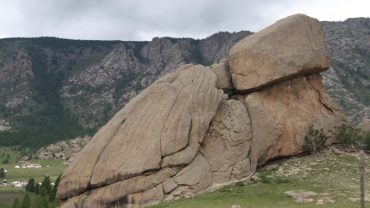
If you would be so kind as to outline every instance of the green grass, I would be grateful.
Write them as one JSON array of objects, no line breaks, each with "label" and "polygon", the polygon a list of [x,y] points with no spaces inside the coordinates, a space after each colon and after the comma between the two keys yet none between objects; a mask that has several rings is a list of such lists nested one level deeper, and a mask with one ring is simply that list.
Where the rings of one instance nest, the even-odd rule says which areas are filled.
[{"label": "green grass", "polygon": [[[280,161],[262,168],[257,173],[253,180],[245,181],[242,185],[240,182],[234,185],[227,186],[211,193],[207,193],[187,199],[180,199],[175,201],[162,203],[152,207],[155,208],[229,208],[233,205],[237,204],[244,208],[309,208],[313,207],[334,208],[355,208],[359,207],[359,202],[353,202],[349,198],[359,198],[358,165],[358,159],[352,156],[342,155],[336,155],[328,151],[321,154]],[[335,202],[322,205],[317,205],[317,197],[312,203],[298,204],[283,192],[297,190],[313,191],[317,193],[329,193]],[[366,190],[370,190],[370,172],[367,172]],[[370,167],[370,160],[366,159],[367,167]],[[370,196],[369,192],[366,197]]]},{"label": "green grass", "polygon": [[[329,191],[325,187],[318,185],[306,183],[293,182],[295,183],[273,185],[261,183],[253,184],[248,184],[244,187],[238,188],[235,186],[229,186],[215,192],[206,194],[190,199],[181,199],[173,202],[160,204],[152,208],[175,208],[179,207],[184,208],[194,208],[199,207],[206,208],[230,208],[231,205],[238,204],[245,208],[263,208],[282,207],[286,208],[307,207],[307,208],[314,207],[318,207],[316,203],[299,205],[289,198],[284,194],[285,191],[301,189],[303,187],[308,190],[314,191],[320,193]],[[341,200],[340,196],[335,196],[336,203],[330,204],[326,204],[322,207],[344,208],[359,207],[352,202]]]},{"label": "green grass", "polygon": [[25,194],[25,192],[23,191],[16,191],[12,190],[8,191],[4,191],[0,190],[0,208],[10,208],[12,204],[16,197],[17,198],[21,201],[23,198]]},{"label": "green grass", "polygon": [[24,168],[26,169],[20,168],[16,169],[15,167],[16,165],[20,165],[20,163],[14,163],[2,165],[0,166],[8,170],[7,177],[7,181],[13,181],[17,180],[24,181],[28,181],[28,179],[33,177],[36,181],[40,182],[44,177],[45,176],[49,176],[52,180],[56,180],[57,176],[61,174],[66,167],[63,163],[63,161],[61,160],[31,160],[28,162],[33,163],[38,163],[42,165],[42,168]]},{"label": "green grass", "polygon": [[[45,176],[49,176],[53,182],[63,172],[67,165],[64,165],[62,160],[40,160],[34,159],[27,162],[34,163],[38,163],[42,165],[42,168],[20,168],[16,169],[15,166],[17,165],[21,166],[21,163],[17,162],[20,157],[20,152],[16,148],[12,147],[0,147],[0,156],[4,154],[4,155],[9,154],[10,158],[9,164],[4,164],[0,162],[0,167],[8,170],[6,179],[8,183],[14,181],[27,181],[31,178],[35,178],[36,182],[41,182]],[[24,189],[21,189],[8,186],[0,186],[0,208],[9,208],[16,197],[20,200],[24,197],[25,192]]]},{"label": "green grass", "polygon": [[[66,167],[61,160],[32,160],[28,162],[35,163],[40,163],[43,167],[38,169],[34,168],[30,168],[24,169],[21,168],[17,169],[13,168],[19,163],[13,163],[4,165],[0,165],[0,166],[8,170],[7,177],[7,182],[18,181],[28,181],[29,178],[35,178],[36,182],[41,182],[45,175],[49,176],[53,183],[56,179],[63,171]],[[25,193],[24,189],[22,189],[6,186],[0,186],[0,208],[5,208],[10,207],[15,198],[22,199]]]},{"label": "green grass", "polygon": [[318,193],[330,192],[327,187],[322,186],[306,182],[295,181],[295,182],[285,184],[247,183],[245,187],[228,186],[212,193],[209,193],[189,199],[182,199],[168,203],[163,203],[152,208],[175,208],[179,207],[184,208],[230,208],[231,205],[238,204],[243,208],[268,208],[279,207],[290,208],[303,207],[307,208],[316,207],[320,207],[337,208],[341,207],[345,208],[358,207],[358,205],[348,200],[344,200],[340,195],[333,193],[333,199],[337,201],[332,204],[327,204],[319,206],[315,203],[303,204],[298,204],[292,199],[288,197],[283,193],[286,191],[303,189],[317,192]]},{"label": "green grass", "polygon": [[15,168],[16,165],[22,166],[20,162],[18,162],[21,156],[20,152],[17,148],[11,147],[0,147],[0,158],[1,160],[1,155],[5,155],[10,154],[10,163],[5,164],[0,161],[0,168],[4,168],[8,171],[6,179],[9,182],[17,180],[22,181],[28,181],[28,179],[33,177],[37,181],[41,182],[44,176],[49,176],[53,180],[57,178],[57,176],[61,174],[66,167],[66,165],[64,165],[62,160],[42,160],[34,159],[27,162],[34,163],[42,164],[42,168]]}]

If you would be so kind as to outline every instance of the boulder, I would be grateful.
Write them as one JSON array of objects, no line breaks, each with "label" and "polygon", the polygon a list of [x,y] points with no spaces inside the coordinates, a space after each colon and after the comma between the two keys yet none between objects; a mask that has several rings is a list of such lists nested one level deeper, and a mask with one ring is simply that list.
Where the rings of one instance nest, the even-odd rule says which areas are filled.
[{"label": "boulder", "polygon": [[273,158],[295,155],[301,152],[307,130],[311,125],[315,128],[323,128],[326,134],[334,139],[333,129],[343,121],[342,115],[331,102],[325,91],[319,72],[328,67],[330,63],[322,37],[322,32],[316,20],[303,15],[295,15],[278,22],[274,25],[238,43],[231,52],[230,59],[210,67],[195,65],[185,65],[155,82],[133,99],[104,126],[96,134],[63,174],[58,189],[58,197],[62,200],[61,208],[80,207],[140,207],[183,197],[189,197],[219,185],[251,176],[258,166]]},{"label": "boulder", "polygon": [[301,14],[296,14],[278,21],[274,24],[264,29],[237,42],[231,49],[229,53],[229,62],[233,85],[237,90],[244,91],[250,91],[257,88],[261,88],[283,80],[287,80],[302,75],[316,73],[326,70],[330,67],[330,57],[327,49],[323,30],[318,20]]}]

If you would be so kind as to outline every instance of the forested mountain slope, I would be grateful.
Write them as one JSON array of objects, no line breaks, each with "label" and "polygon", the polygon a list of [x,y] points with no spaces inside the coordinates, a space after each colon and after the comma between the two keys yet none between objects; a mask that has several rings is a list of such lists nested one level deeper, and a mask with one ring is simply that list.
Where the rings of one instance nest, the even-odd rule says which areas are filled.
[{"label": "forested mountain slope", "polygon": [[92,133],[103,124],[119,109],[146,86],[163,75],[181,65],[188,63],[193,63],[207,65],[221,60],[236,42],[250,33],[246,32],[231,33],[221,32],[204,39],[198,40],[187,38],[155,38],[150,42],[98,41],[86,41],[51,38],[13,38],[0,40],[0,145],[7,145],[21,144],[30,147],[36,147],[63,139],[70,138],[80,135]]},{"label": "forested mountain slope", "polygon": [[[218,62],[226,56],[230,48],[238,41],[251,33],[243,31],[236,33],[221,32],[204,39],[198,40],[190,38],[155,38],[151,41],[132,42],[122,41],[93,41],[71,40],[44,37],[40,38],[12,38],[0,40],[0,145],[10,145],[19,144],[30,147],[37,147],[60,140],[93,133],[133,97],[155,80],[181,65],[188,63],[208,65]],[[340,22],[322,22],[326,34],[334,68],[324,73],[324,81],[329,93],[354,124],[369,125],[370,107],[370,18],[355,18]]]}]

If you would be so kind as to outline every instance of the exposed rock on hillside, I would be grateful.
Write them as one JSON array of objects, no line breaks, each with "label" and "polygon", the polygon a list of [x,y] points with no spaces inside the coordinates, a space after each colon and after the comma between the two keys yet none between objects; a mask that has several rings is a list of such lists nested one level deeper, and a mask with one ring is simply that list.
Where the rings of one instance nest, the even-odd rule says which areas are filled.
[{"label": "exposed rock on hillside", "polygon": [[333,68],[324,73],[325,78],[324,82],[327,87],[329,95],[332,97],[335,102],[343,108],[345,113],[351,122],[356,125],[360,124],[361,127],[370,128],[370,124],[365,121],[370,119],[370,53],[370,18],[352,18],[339,22],[321,22],[325,31],[330,53],[333,61]]},{"label": "exposed rock on hillside", "polygon": [[79,153],[83,148],[91,139],[92,138],[88,136],[84,136],[86,137],[77,138],[65,141],[61,141],[54,144],[51,144],[45,147],[40,148],[37,152],[35,156],[40,159],[56,159],[65,160],[65,162],[70,163],[75,156],[75,155]]},{"label": "exposed rock on hillside", "polygon": [[[34,80],[34,74],[32,70],[32,64],[31,59],[27,51],[23,48],[12,48],[12,55],[2,57],[0,64],[0,95],[6,99],[0,99],[0,107],[5,108],[10,112],[15,112],[21,114],[30,114],[33,108],[36,103],[32,98],[35,93],[32,89],[32,83]],[[13,80],[17,80],[16,85],[9,87],[10,81]],[[8,122],[7,126],[11,126]],[[10,96],[3,96],[5,95],[12,95]],[[27,88],[27,91],[23,90]]]},{"label": "exposed rock on hillside", "polygon": [[[250,92],[236,91],[230,96],[221,89],[237,88],[235,79],[242,85],[250,80],[232,76],[228,62],[208,67],[197,65],[185,65],[170,73],[154,83],[133,99],[103,127],[98,132],[64,173],[59,186],[58,195],[62,202],[62,207],[84,207],[141,206],[184,196],[191,196],[216,184],[246,177],[255,171],[256,167],[275,157],[293,155],[301,152],[305,134],[310,125],[323,129],[329,134],[332,129],[341,122],[343,117],[331,103],[321,81],[321,76],[317,72],[328,68],[328,55],[320,43],[324,44],[323,35],[318,32],[315,37],[305,33],[306,27],[292,27],[292,34],[309,35],[303,45],[292,45],[284,50],[291,50],[303,55],[309,46],[310,52],[302,59],[308,62],[301,65],[301,59],[290,59],[290,52],[280,59],[287,59],[292,66],[301,66],[309,75],[297,73],[295,78],[281,70],[280,66],[263,68],[267,78],[279,73],[282,78],[274,81],[262,78],[257,82],[265,88]],[[285,25],[296,25],[303,22],[317,22],[306,15],[293,15],[282,20],[270,27],[278,30]],[[273,34],[275,30],[264,30],[260,33],[256,33],[252,39],[247,38],[237,43],[234,47],[249,53],[249,40],[258,45],[259,36],[269,36],[269,32]],[[267,53],[257,58],[262,63],[275,59],[276,54]],[[319,24],[302,24],[314,31],[322,31]],[[244,62],[245,56],[231,56],[234,64]],[[270,43],[276,47],[287,44],[281,40]],[[234,84],[230,85],[230,76]],[[247,68],[244,70],[256,70]],[[279,80],[286,81],[276,83]]]},{"label": "exposed rock on hillside", "polygon": [[11,130],[11,126],[9,124],[6,120],[0,120],[0,132],[8,131]]}]

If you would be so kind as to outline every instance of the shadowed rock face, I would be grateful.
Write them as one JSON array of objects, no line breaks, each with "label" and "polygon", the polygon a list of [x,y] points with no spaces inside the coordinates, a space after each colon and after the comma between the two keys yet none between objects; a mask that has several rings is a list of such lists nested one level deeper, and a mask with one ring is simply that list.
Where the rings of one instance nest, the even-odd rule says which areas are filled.
[{"label": "shadowed rock face", "polygon": [[[315,19],[302,15],[294,15],[280,21],[250,38],[246,38],[237,43],[231,52],[230,59],[210,67],[198,65],[185,65],[155,82],[133,99],[102,128],[98,132],[63,174],[58,190],[58,195],[62,202],[62,207],[137,207],[196,194],[214,185],[240,179],[247,177],[255,171],[256,167],[275,157],[294,155],[301,152],[305,134],[310,125],[324,129],[327,134],[332,135],[331,130],[342,121],[342,116],[331,104],[321,80],[321,76],[317,72],[328,68],[330,62],[322,40],[321,28]],[[272,48],[282,47],[286,53],[279,54],[267,53],[269,43]],[[257,57],[244,55],[253,53],[261,44],[265,53]],[[235,76],[235,70],[243,70],[243,74],[253,74],[257,76]],[[282,33],[286,36],[286,40],[267,38]],[[254,58],[259,60],[253,69],[249,67]],[[299,44],[293,45],[285,41],[297,40]],[[224,92],[233,92],[230,96]],[[287,28],[291,33],[284,33]],[[296,58],[297,53],[303,58]],[[285,67],[291,67],[287,72]],[[268,67],[263,64],[269,62]],[[252,83],[251,87],[245,87]]]},{"label": "shadowed rock face", "polygon": [[307,128],[311,125],[317,129],[323,128],[331,143],[334,138],[334,129],[339,123],[343,121],[343,117],[336,107],[332,105],[328,96],[326,95],[325,88],[322,83],[322,77],[318,74],[303,76],[279,83],[260,91],[253,92],[247,95],[238,96],[240,100],[245,103],[252,121],[253,141],[253,146],[251,147],[252,169],[272,158],[288,156],[299,154],[302,150]]}]

